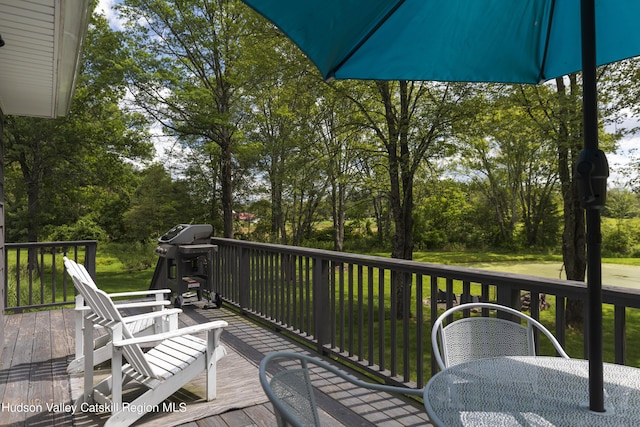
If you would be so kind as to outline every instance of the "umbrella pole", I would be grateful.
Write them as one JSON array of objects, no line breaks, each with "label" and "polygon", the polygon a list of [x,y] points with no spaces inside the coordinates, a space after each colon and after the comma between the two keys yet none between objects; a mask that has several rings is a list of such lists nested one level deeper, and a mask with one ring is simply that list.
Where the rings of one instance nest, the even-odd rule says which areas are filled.
[{"label": "umbrella pole", "polygon": [[600,213],[597,209],[587,209],[586,213],[587,233],[587,258],[588,270],[587,274],[588,288],[588,298],[589,304],[588,311],[589,369],[589,393],[590,399],[589,406],[592,411],[604,412],[603,373],[602,315],[601,274]]},{"label": "umbrella pole", "polygon": [[[592,411],[604,412],[603,375],[602,313],[602,302],[601,247],[600,206],[586,205],[587,246],[588,323],[589,395],[590,396],[589,407]],[[594,0],[581,0],[582,52],[583,87],[584,141],[585,150],[594,153],[598,151],[598,125],[596,75],[596,57],[595,4]],[[583,184],[591,186],[591,182]]]}]

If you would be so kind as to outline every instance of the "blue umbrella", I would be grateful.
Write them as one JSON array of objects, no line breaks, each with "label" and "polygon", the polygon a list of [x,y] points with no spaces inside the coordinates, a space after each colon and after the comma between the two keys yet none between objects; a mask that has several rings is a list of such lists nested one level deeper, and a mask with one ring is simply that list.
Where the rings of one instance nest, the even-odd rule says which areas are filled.
[{"label": "blue umbrella", "polygon": [[250,6],[280,28],[315,64],[324,79],[424,80],[473,82],[537,83],[583,70],[584,147],[575,169],[581,179],[582,202],[587,214],[589,314],[590,409],[604,413],[603,384],[600,212],[605,200],[608,165],[603,152],[598,149],[596,66],[640,55],[640,32],[636,28],[640,10],[640,1],[635,0],[289,0],[243,0]]}]

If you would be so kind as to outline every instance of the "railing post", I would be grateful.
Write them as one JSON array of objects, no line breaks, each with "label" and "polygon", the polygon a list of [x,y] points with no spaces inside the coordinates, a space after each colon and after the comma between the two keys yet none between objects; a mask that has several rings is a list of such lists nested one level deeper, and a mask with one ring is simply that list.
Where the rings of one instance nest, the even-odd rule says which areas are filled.
[{"label": "railing post", "polygon": [[[520,310],[520,289],[497,287],[496,299],[498,304],[511,307]],[[502,314],[498,313],[498,316],[510,320],[516,320],[517,318],[508,314]]]},{"label": "railing post", "polygon": [[243,310],[250,307],[250,267],[250,251],[248,247],[243,247],[240,249],[239,270],[239,282],[238,287],[240,308]]},{"label": "railing post", "polygon": [[618,364],[624,365],[626,361],[626,308],[623,306],[616,305],[614,311],[614,341],[615,363]]},{"label": "railing post", "polygon": [[329,313],[329,270],[329,260],[318,258],[313,258],[313,306],[315,334],[317,342],[317,352],[324,355],[323,346],[330,342],[331,324],[333,323],[327,314]]},{"label": "railing post", "polygon": [[93,242],[95,243],[85,245],[85,256],[84,265],[87,270],[92,278],[96,281],[96,266],[97,246],[97,242]]}]

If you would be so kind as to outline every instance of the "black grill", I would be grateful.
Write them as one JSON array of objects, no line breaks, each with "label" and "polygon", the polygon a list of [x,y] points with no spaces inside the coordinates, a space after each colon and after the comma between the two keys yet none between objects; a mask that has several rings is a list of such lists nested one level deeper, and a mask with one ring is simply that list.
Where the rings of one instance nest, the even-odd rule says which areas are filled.
[{"label": "black grill", "polygon": [[[174,306],[180,307],[184,304],[185,298],[196,296],[198,300],[202,300],[203,296],[214,301],[218,308],[221,304],[221,298],[213,291],[213,266],[214,254],[217,250],[217,246],[210,243],[212,232],[212,226],[208,224],[178,224],[158,239],[158,245],[155,251],[159,256],[152,280],[150,289],[170,289],[175,296]],[[205,308],[210,307],[208,303]]]}]

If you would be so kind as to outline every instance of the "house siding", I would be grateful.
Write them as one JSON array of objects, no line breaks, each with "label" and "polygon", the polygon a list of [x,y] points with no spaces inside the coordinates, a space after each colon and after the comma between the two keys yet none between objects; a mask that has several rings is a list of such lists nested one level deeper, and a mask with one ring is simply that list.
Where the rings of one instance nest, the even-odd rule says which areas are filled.
[{"label": "house siding", "polygon": [[4,328],[5,323],[4,318],[4,310],[6,274],[5,257],[5,239],[4,216],[4,148],[4,117],[2,112],[0,109],[0,282],[0,357],[1,359],[4,346],[5,337]]}]

